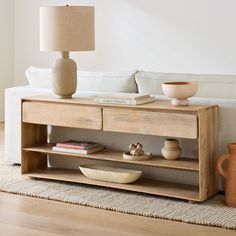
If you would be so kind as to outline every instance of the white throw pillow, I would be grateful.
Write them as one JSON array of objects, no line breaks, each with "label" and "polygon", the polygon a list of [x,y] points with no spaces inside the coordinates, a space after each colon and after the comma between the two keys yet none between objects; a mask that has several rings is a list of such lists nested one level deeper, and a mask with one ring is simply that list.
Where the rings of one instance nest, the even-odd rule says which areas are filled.
[{"label": "white throw pillow", "polygon": [[223,75],[217,74],[219,75],[209,74],[189,74],[171,73],[149,72],[140,71],[135,75],[135,79],[138,87],[138,92],[144,94],[163,94],[162,89],[162,83],[166,81],[195,81],[198,83],[199,87],[198,91],[196,95],[197,97],[220,98],[236,98],[236,75]]},{"label": "white throw pillow", "polygon": [[124,93],[135,93],[137,92],[137,88],[135,80],[135,75],[136,71],[120,72],[92,72],[78,71],[78,90],[93,91],[115,92]]},{"label": "white throw pillow", "polygon": [[52,84],[51,80],[52,76],[52,70],[48,68],[41,68],[33,67],[29,67],[25,72],[27,79],[29,83],[30,87],[35,88],[45,88],[50,89],[52,88]]},{"label": "white throw pillow", "polygon": [[[136,71],[118,72],[98,72],[82,71],[78,71],[77,74],[78,79],[78,83],[77,90],[82,91],[80,90],[87,91],[95,91],[114,92],[137,93],[137,88],[135,80],[135,75]],[[25,71],[30,87],[35,88],[50,88],[51,90],[52,84],[52,70],[48,68],[44,68],[30,67]]]}]

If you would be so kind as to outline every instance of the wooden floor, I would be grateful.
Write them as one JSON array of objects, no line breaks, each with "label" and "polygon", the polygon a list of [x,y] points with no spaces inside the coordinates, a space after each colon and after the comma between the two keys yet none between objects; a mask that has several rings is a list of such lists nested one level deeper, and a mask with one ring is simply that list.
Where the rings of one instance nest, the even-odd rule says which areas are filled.
[{"label": "wooden floor", "polygon": [[[236,231],[227,230],[219,228],[202,226],[171,221],[131,215],[109,211],[63,203],[11,194],[0,192],[0,236],[6,236],[10,235],[19,236],[26,236],[30,235],[37,236],[53,236],[57,235],[76,236],[117,236],[125,235],[129,236],[147,236],[151,235],[160,236],[219,236],[236,236]],[[0,123],[0,142],[3,142],[4,129],[4,125]]]}]

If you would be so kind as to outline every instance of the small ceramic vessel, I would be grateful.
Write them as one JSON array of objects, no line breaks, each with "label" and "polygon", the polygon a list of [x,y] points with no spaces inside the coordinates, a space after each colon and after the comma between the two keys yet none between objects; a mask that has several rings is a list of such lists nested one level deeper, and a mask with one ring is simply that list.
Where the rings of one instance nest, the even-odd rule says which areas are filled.
[{"label": "small ceramic vessel", "polygon": [[164,146],[161,150],[161,152],[164,158],[168,160],[174,160],[178,159],[181,155],[182,154],[182,150],[177,139],[166,139],[164,142]]}]

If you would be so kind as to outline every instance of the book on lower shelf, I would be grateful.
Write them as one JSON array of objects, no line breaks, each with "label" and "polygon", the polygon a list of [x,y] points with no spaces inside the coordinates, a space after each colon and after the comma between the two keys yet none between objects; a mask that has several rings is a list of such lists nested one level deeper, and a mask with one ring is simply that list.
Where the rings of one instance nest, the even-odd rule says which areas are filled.
[{"label": "book on lower shelf", "polygon": [[77,149],[69,148],[54,146],[52,148],[53,151],[69,153],[82,154],[87,155],[85,154],[90,154],[95,153],[104,149],[105,148],[101,145],[96,145],[98,146],[88,149]]},{"label": "book on lower shelf", "polygon": [[86,150],[97,147],[98,145],[99,147],[99,144],[95,142],[80,141],[74,140],[68,140],[64,141],[56,143],[56,147],[67,148],[73,149]]},{"label": "book on lower shelf", "polygon": [[117,93],[115,94],[110,94],[98,96],[94,98],[94,101],[98,103],[116,104],[133,105],[139,105],[152,102],[155,101],[155,98],[150,96],[150,95],[145,94],[145,95],[125,93]]}]

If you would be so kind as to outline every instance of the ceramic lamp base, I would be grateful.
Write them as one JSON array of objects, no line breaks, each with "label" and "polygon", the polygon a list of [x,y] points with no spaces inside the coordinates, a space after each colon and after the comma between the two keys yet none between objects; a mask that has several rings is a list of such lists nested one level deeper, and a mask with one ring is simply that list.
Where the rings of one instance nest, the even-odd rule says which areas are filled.
[{"label": "ceramic lamp base", "polygon": [[53,65],[52,72],[52,89],[54,93],[55,93],[57,98],[65,98],[70,99],[75,92],[77,87],[77,66],[75,61],[69,58],[69,52],[62,52],[62,58],[57,59],[54,63]]},{"label": "ceramic lamp base", "polygon": [[186,97],[186,99],[179,99],[173,98],[171,101],[172,105],[177,106],[188,106],[189,105],[189,101]]}]

